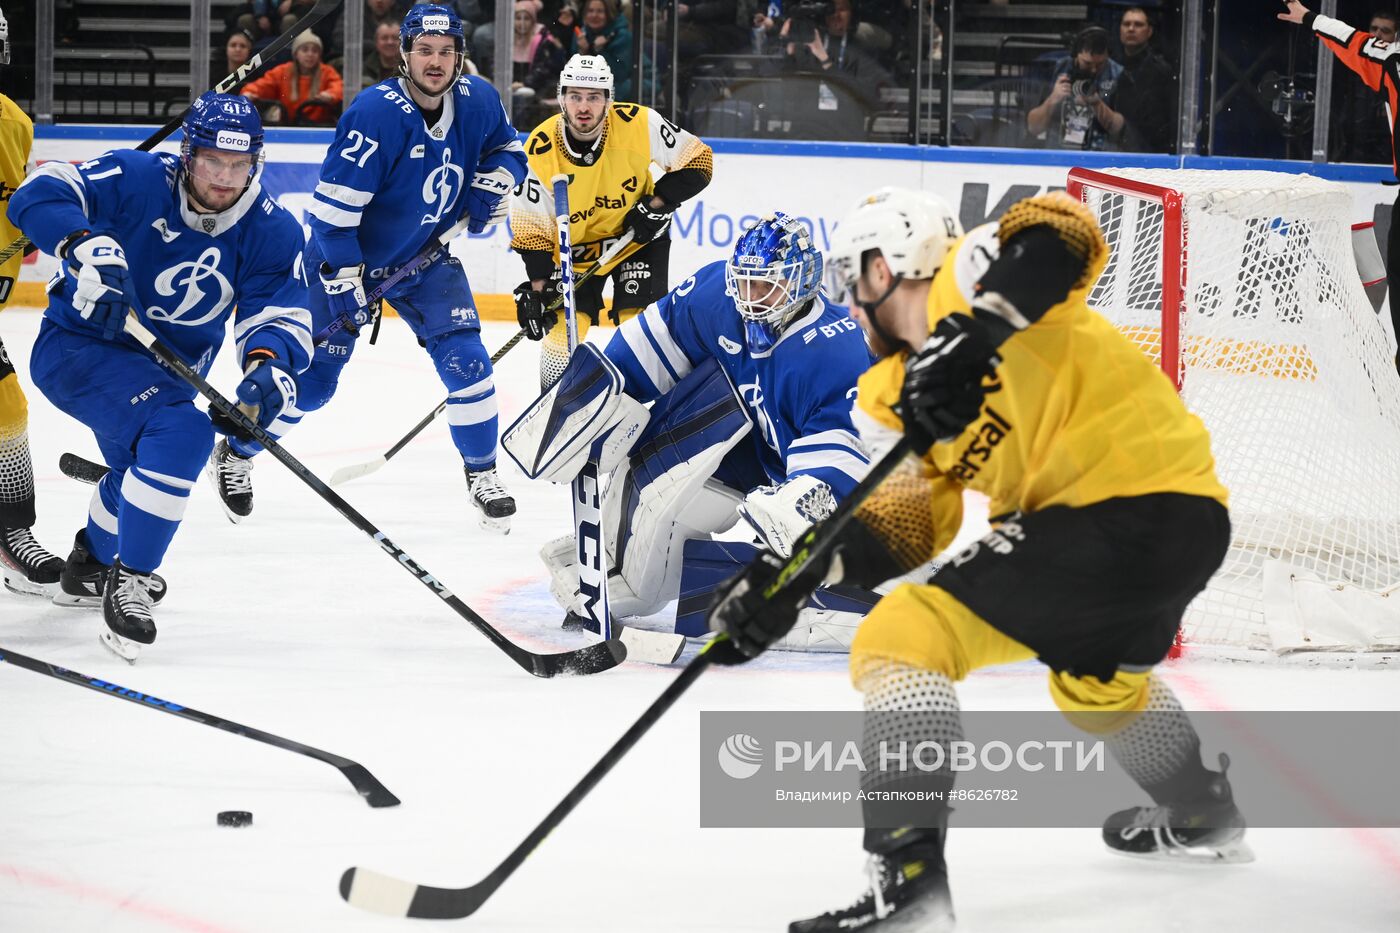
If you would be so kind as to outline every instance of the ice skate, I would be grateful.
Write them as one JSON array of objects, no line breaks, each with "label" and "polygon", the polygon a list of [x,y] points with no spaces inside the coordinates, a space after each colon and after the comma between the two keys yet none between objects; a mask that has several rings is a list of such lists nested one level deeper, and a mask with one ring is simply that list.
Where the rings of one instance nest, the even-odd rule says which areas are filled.
[{"label": "ice skate", "polygon": [[104,618],[109,630],[101,634],[102,643],[117,655],[130,663],[134,663],[143,645],[154,643],[156,628],[152,614],[151,575],[138,573],[122,565],[119,558],[110,569],[105,585],[102,603]]},{"label": "ice skate", "polygon": [[231,522],[237,524],[250,515],[253,508],[253,497],[250,474],[253,467],[253,461],[232,451],[226,439],[220,439],[211,454],[205,469],[205,474],[216,491],[225,513]]},{"label": "ice skate", "polygon": [[474,471],[467,467],[465,471],[471,502],[480,513],[479,527],[507,535],[510,530],[510,519],[516,512],[515,500],[507,492],[500,481],[495,467],[480,471]]},{"label": "ice skate", "polygon": [[[58,588],[53,597],[53,604],[66,607],[93,608],[101,606],[103,594],[110,566],[95,559],[89,551],[85,530],[80,530],[75,537],[74,546],[60,572]],[[166,593],[166,582],[159,574],[151,574],[148,578],[152,602],[159,603]]]},{"label": "ice skate", "polygon": [[1211,780],[1203,795],[1196,799],[1166,806],[1136,807],[1116,812],[1106,820],[1103,830],[1104,841],[1113,852],[1132,857],[1176,861],[1227,863],[1251,862],[1254,857],[1251,849],[1243,839],[1246,826],[1244,818],[1234,803],[1231,787],[1226,776],[1229,760],[1227,755],[1220,754],[1221,771]]},{"label": "ice skate", "polygon": [[901,860],[893,853],[894,857],[871,855],[868,866],[870,888],[850,907],[790,923],[788,933],[848,933],[852,931],[875,931],[882,933],[943,933],[954,930],[954,917],[946,872],[942,865],[925,859]]},{"label": "ice skate", "polygon": [[65,562],[35,542],[31,528],[11,528],[0,528],[0,567],[5,588],[17,594],[51,598],[59,591],[59,578]]}]

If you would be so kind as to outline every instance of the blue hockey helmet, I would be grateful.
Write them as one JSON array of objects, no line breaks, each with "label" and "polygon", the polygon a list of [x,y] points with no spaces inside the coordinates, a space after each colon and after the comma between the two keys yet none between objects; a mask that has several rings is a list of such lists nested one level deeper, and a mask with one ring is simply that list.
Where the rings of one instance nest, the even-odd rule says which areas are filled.
[{"label": "blue hockey helmet", "polygon": [[207,91],[195,100],[182,124],[181,163],[186,172],[190,171],[190,163],[195,149],[204,148],[251,155],[248,180],[253,178],[261,161],[264,136],[262,124],[257,111],[248,99],[241,96]]},{"label": "blue hockey helmet", "polygon": [[406,54],[412,49],[413,43],[418,37],[425,35],[448,36],[453,38],[459,54],[465,50],[465,35],[462,20],[451,6],[439,4],[420,4],[413,5],[400,24],[400,44],[402,52]]},{"label": "blue hockey helmet", "polygon": [[739,237],[733,253],[726,266],[726,291],[745,323],[747,341],[751,351],[762,352],[776,343],[786,326],[819,293],[823,272],[823,257],[813,243],[810,231],[800,220],[780,211],[762,218]]}]

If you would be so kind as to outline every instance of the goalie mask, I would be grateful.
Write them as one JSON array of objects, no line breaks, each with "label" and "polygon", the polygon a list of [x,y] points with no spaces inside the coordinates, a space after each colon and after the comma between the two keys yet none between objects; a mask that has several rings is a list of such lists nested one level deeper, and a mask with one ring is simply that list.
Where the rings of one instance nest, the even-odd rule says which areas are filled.
[{"label": "goalie mask", "polygon": [[[835,300],[860,307],[873,329],[888,346],[900,346],[902,342],[891,337],[876,318],[876,311],[902,281],[931,279],[941,266],[954,242],[963,235],[963,229],[951,207],[939,197],[924,191],[886,187],[869,194],[856,209],[842,220],[833,233],[828,251],[826,288]],[[864,270],[864,256],[877,249],[889,267],[894,280],[886,292],[874,301],[856,301],[855,286]]]},{"label": "goalie mask", "polygon": [[734,252],[726,265],[725,280],[727,293],[745,324],[746,342],[751,353],[762,353],[772,348],[788,325],[818,294],[822,282],[823,258],[814,245],[809,229],[797,219],[781,212],[777,212],[762,219],[739,237]]},{"label": "goalie mask", "polygon": [[[244,191],[258,174],[262,164],[264,134],[259,115],[249,100],[242,96],[204,92],[192,105],[190,112],[183,122],[180,158],[187,194],[202,202],[190,181],[195,178],[210,184],[237,187],[234,182],[239,180]],[[211,150],[221,154],[212,155]]]}]

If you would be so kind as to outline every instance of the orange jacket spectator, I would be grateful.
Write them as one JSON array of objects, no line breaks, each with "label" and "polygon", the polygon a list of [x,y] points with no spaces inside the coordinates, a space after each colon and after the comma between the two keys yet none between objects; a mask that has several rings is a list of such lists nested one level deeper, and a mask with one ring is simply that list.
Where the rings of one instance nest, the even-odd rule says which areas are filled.
[{"label": "orange jacket spectator", "polygon": [[264,115],[267,122],[291,122],[297,114],[298,108],[308,101],[318,102],[303,109],[303,116],[309,123],[332,123],[343,99],[342,79],[335,69],[321,61],[322,45],[320,38],[308,30],[297,37],[294,44],[293,61],[273,68],[264,75],[246,84],[241,90],[242,96],[276,102],[277,106]]}]

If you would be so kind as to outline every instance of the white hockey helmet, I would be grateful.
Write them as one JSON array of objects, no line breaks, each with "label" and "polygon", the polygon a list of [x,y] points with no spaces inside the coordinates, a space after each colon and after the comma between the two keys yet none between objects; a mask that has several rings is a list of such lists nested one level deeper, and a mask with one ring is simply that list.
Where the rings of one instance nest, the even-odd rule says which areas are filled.
[{"label": "white hockey helmet", "polygon": [[884,186],[866,196],[859,205],[840,222],[831,236],[827,259],[828,292],[844,301],[849,300],[855,283],[862,271],[861,258],[868,250],[879,250],[897,279],[929,279],[938,271],[954,241],[963,234],[961,224],[951,207],[940,197],[925,191]]},{"label": "white hockey helmet", "polygon": [[614,92],[614,76],[606,59],[600,55],[574,54],[566,63],[560,72],[556,90],[558,98],[562,100],[565,88],[572,87],[603,90],[611,103]]}]

